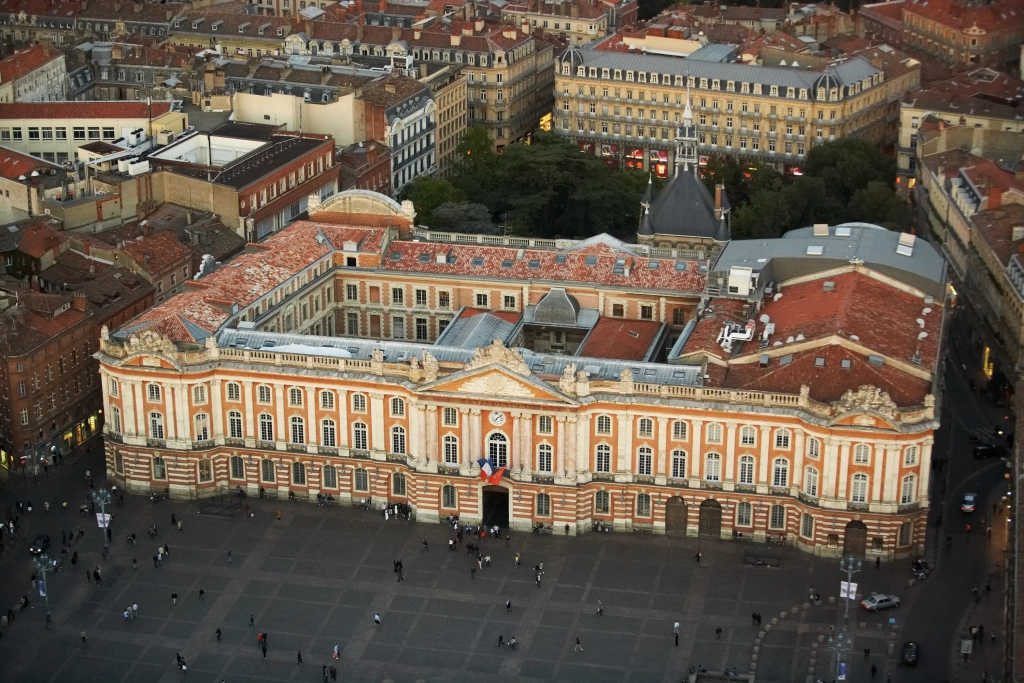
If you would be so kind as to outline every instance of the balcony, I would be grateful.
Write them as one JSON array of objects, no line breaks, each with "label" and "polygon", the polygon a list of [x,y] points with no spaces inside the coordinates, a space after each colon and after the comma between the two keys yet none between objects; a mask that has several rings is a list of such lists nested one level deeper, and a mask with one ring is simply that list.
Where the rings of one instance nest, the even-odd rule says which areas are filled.
[{"label": "balcony", "polygon": [[200,440],[192,442],[192,450],[207,450],[214,447],[215,443],[214,440]]},{"label": "balcony", "polygon": [[307,452],[307,448],[305,444],[287,443],[286,448],[288,452],[294,452],[303,453]]},{"label": "balcony", "polygon": [[240,446],[244,447],[245,443],[244,439],[232,438],[224,438],[225,445],[234,446]]},{"label": "balcony", "polygon": [[119,433],[110,431],[112,432],[108,432],[104,435],[104,439],[112,441],[116,443],[123,443],[123,435]]},{"label": "balcony", "polygon": [[767,115],[770,120],[776,120],[779,118],[777,114],[769,114]]},{"label": "balcony", "polygon": [[266,450],[277,450],[276,443],[272,441],[266,441],[256,440],[256,448]]},{"label": "balcony", "polygon": [[166,448],[166,441],[163,439],[157,439],[147,438],[146,443],[147,447],[154,448]]}]

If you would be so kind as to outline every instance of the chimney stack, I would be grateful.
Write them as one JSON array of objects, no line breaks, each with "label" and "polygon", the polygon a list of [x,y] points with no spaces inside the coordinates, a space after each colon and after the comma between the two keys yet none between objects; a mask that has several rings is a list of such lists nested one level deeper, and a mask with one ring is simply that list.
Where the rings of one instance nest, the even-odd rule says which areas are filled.
[{"label": "chimney stack", "polygon": [[715,202],[714,206],[715,214],[716,218],[719,218],[721,214],[722,204],[722,196],[723,184],[716,184],[715,189]]}]

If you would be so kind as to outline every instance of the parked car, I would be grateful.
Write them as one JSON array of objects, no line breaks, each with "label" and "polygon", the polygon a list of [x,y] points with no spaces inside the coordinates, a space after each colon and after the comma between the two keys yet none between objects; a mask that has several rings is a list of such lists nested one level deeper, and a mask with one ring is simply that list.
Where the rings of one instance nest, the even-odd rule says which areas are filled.
[{"label": "parked car", "polygon": [[965,493],[960,507],[961,511],[965,513],[973,513],[975,510],[977,502],[977,493]]},{"label": "parked car", "polygon": [[915,666],[918,664],[920,652],[920,648],[919,643],[912,641],[908,641],[903,644],[902,655],[902,661],[904,665],[911,666]]},{"label": "parked car", "polygon": [[1007,448],[990,444],[986,444],[984,445],[978,446],[973,449],[973,457],[979,460],[1005,457],[1007,454]]},{"label": "parked car", "polygon": [[869,597],[861,602],[862,606],[868,611],[877,611],[889,608],[900,606],[900,598],[894,595],[880,594],[873,594]]},{"label": "parked car", "polygon": [[30,547],[30,554],[37,555],[41,554],[47,550],[50,544],[50,539],[48,535],[39,534],[35,539]]}]

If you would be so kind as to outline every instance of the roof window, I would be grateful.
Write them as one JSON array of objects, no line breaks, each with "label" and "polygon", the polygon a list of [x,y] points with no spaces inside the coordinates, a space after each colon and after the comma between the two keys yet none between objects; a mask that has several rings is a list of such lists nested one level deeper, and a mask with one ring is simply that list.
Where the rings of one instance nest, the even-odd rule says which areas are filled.
[{"label": "roof window", "polygon": [[482,267],[484,264],[484,257],[474,257],[471,262],[472,267]]},{"label": "roof window", "polygon": [[565,263],[567,258],[566,254],[557,254],[555,260],[556,264],[563,264]]},{"label": "roof window", "polygon": [[649,270],[658,270],[660,266],[660,262],[656,260],[649,260],[647,265]]},{"label": "roof window", "polygon": [[513,265],[514,261],[511,259],[504,259],[502,262],[502,268],[511,268]]},{"label": "roof window", "polygon": [[806,252],[807,255],[823,255],[823,246],[812,245],[807,247]]},{"label": "roof window", "polygon": [[816,368],[817,367],[825,367],[825,358],[823,357],[816,357],[814,363]]},{"label": "roof window", "polygon": [[597,257],[592,255],[587,255],[585,261],[586,266],[593,266],[597,264]]},{"label": "roof window", "polygon": [[675,270],[678,272],[685,272],[687,269],[687,263],[684,261],[676,261],[675,266]]},{"label": "roof window", "polygon": [[421,263],[428,263],[430,260],[430,254],[426,253],[425,253],[418,255],[418,262]]},{"label": "roof window", "polygon": [[390,260],[394,261],[398,261],[401,260],[402,254],[399,252],[392,251],[390,254]]},{"label": "roof window", "polygon": [[528,262],[528,268],[534,270],[538,270],[540,266],[540,262],[537,258]]},{"label": "roof window", "polygon": [[841,362],[841,368],[844,369],[850,369],[852,366],[852,360],[848,359],[842,359]]}]

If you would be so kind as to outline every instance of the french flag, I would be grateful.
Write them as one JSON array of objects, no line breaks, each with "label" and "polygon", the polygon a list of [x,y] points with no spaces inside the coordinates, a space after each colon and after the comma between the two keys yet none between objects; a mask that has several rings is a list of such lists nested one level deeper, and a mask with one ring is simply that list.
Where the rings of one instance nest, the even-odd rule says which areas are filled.
[{"label": "french flag", "polygon": [[503,466],[496,471],[494,469],[493,464],[490,458],[477,460],[481,469],[480,476],[482,481],[485,481],[490,484],[499,484],[506,468]]}]

